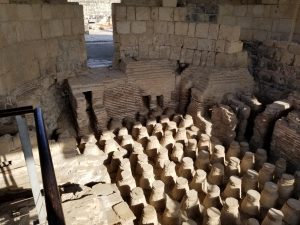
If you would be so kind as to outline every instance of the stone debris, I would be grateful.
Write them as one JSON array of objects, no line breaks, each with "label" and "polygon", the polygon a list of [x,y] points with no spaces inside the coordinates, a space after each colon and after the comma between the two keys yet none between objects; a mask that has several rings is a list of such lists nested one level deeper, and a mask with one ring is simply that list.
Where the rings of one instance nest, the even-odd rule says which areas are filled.
[{"label": "stone debris", "polygon": [[222,105],[213,107],[212,112],[212,136],[213,136],[219,139],[223,144],[227,146],[236,138],[236,134],[235,130],[238,123],[237,117],[229,106]]}]

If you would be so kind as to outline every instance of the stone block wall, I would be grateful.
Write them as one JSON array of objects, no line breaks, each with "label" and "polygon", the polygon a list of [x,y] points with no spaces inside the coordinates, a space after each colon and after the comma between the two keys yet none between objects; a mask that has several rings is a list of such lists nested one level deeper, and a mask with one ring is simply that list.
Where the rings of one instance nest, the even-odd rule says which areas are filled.
[{"label": "stone block wall", "polygon": [[[65,104],[63,97],[63,91],[61,87],[61,81],[70,76],[74,76],[76,71],[86,67],[86,53],[84,37],[83,13],[82,6],[71,3],[66,4],[0,4],[0,103],[0,109],[28,105],[41,106],[43,110],[49,135],[57,126],[57,120]],[[0,127],[4,127],[3,122],[10,127],[14,127],[7,121],[0,120]]]},{"label": "stone block wall", "polygon": [[74,4],[57,5],[41,4],[0,4],[0,81],[0,95],[8,94],[20,85],[41,77],[56,74],[61,74],[85,66],[86,58],[84,39],[83,33],[84,33],[82,6]]},{"label": "stone block wall", "polygon": [[[132,58],[149,59],[166,59],[195,65],[210,66],[226,66],[231,67],[237,60],[242,58],[246,62],[247,56],[242,50],[244,45],[239,41],[240,35],[240,27],[216,24],[212,23],[192,22],[187,21],[188,10],[184,7],[179,7],[175,8],[167,7],[128,6],[119,4],[114,4],[113,11],[114,28],[115,56],[116,59]],[[236,66],[246,67],[246,63],[242,63]]]},{"label": "stone block wall", "polygon": [[260,41],[269,40],[278,40],[287,41],[292,32],[292,40],[295,41],[300,42],[300,22],[299,3],[295,1],[293,2],[279,3],[281,4],[271,2],[271,4],[265,1],[265,4],[249,5],[235,5],[223,4],[219,5],[218,18],[218,23],[230,25],[235,26],[237,25],[241,27],[241,40],[256,40]]}]

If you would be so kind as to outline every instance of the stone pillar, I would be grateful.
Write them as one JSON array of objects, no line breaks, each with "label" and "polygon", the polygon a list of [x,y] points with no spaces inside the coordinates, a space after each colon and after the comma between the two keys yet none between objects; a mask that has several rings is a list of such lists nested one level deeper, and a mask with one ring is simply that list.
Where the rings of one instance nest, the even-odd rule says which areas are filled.
[{"label": "stone pillar", "polygon": [[274,180],[273,179],[274,172],[275,170],[275,166],[272,164],[268,163],[264,163],[262,168],[259,171],[259,175],[258,179],[259,183],[259,190],[261,190],[263,189],[266,182]]},{"label": "stone pillar", "polygon": [[172,121],[171,121],[167,124],[166,131],[171,131],[173,135],[174,136],[175,136],[178,130],[176,122]]},{"label": "stone pillar", "polygon": [[239,203],[237,199],[230,197],[225,199],[222,210],[221,211],[221,223],[224,224],[237,225],[241,225],[239,209]]},{"label": "stone pillar", "polygon": [[268,210],[268,212],[266,217],[264,219],[261,225],[282,225],[283,216],[284,216],[282,212],[282,211],[272,208]]},{"label": "stone pillar", "polygon": [[136,184],[135,180],[132,175],[130,171],[128,170],[126,170],[121,172],[119,180],[117,180],[117,185],[120,192],[123,198],[126,199],[129,197],[131,191],[135,188],[136,188]]},{"label": "stone pillar", "polygon": [[169,198],[167,198],[167,202],[165,212],[164,210],[162,221],[164,222],[161,224],[170,225],[179,225],[180,223],[179,214],[180,216],[180,204],[175,201]]},{"label": "stone pillar", "polygon": [[161,148],[158,153],[158,155],[156,163],[156,167],[162,170],[164,168],[165,164],[169,162],[170,161],[169,158],[168,153],[169,153],[168,149],[164,148]]},{"label": "stone pillar", "polygon": [[132,132],[132,136],[136,141],[137,139],[138,138],[139,134],[140,131],[139,131],[141,127],[143,127],[141,123],[139,122],[135,122],[134,126],[133,124]]},{"label": "stone pillar", "polygon": [[284,215],[284,222],[288,224],[289,225],[296,225],[300,224],[300,201],[295,199],[289,199],[283,206],[281,209]]},{"label": "stone pillar", "polygon": [[294,176],[289,174],[283,174],[281,178],[278,182],[278,189],[279,197],[278,202],[281,206],[282,205],[291,197],[294,190],[294,186],[295,180]]},{"label": "stone pillar", "polygon": [[224,166],[220,163],[214,163],[212,166],[212,167],[207,179],[210,184],[218,185],[219,186],[223,184],[224,180]]},{"label": "stone pillar", "polygon": [[205,150],[201,150],[200,152],[199,150],[198,156],[195,163],[195,166],[197,169],[201,169],[207,172],[209,171],[210,161],[209,156],[210,158],[209,152]]},{"label": "stone pillar", "polygon": [[215,163],[220,163],[224,165],[225,161],[225,147],[221,145],[215,145],[213,152],[211,156],[211,159],[210,160],[212,164]]},{"label": "stone pillar", "polygon": [[152,165],[145,163],[146,164],[142,164],[142,175],[139,180],[139,186],[144,190],[151,190],[152,188],[152,184],[154,181],[155,180],[154,173]]},{"label": "stone pillar", "polygon": [[206,211],[206,213],[204,219],[203,225],[221,225],[221,219],[220,221],[221,213],[218,208],[213,207],[209,207]]},{"label": "stone pillar", "polygon": [[256,150],[255,157],[255,170],[259,171],[262,168],[263,164],[267,162],[267,153],[265,149],[259,148]]},{"label": "stone pillar", "polygon": [[147,130],[149,135],[152,135],[154,128],[157,122],[156,119],[148,119],[146,125]]},{"label": "stone pillar", "polygon": [[130,207],[132,211],[136,217],[137,218],[141,218],[142,213],[145,206],[147,206],[146,198],[145,197],[143,191],[143,189],[139,187],[137,187],[133,189],[130,194],[131,199],[130,203]]},{"label": "stone pillar", "polygon": [[250,169],[254,169],[255,160],[255,156],[254,153],[247,151],[244,155],[241,162],[240,166],[241,170],[241,175],[243,175]]},{"label": "stone pillar", "polygon": [[192,158],[194,161],[197,157],[198,149],[197,144],[197,140],[195,139],[188,139],[188,144],[185,152],[185,156]]},{"label": "stone pillar", "polygon": [[181,163],[184,155],[184,151],[183,146],[181,143],[175,143],[171,156],[171,160],[177,163]]},{"label": "stone pillar", "polygon": [[188,182],[188,180],[186,178],[182,177],[178,177],[174,186],[171,193],[171,197],[175,200],[180,202],[189,189]]},{"label": "stone pillar", "polygon": [[203,204],[205,208],[213,207],[220,208],[221,208],[220,190],[220,188],[216,185],[210,185],[207,190],[207,194],[203,201]]},{"label": "stone pillar", "polygon": [[155,180],[152,184],[152,192],[149,199],[149,204],[153,206],[158,213],[162,213],[165,209],[166,205],[166,199],[165,188],[165,184],[160,180]]},{"label": "stone pillar", "polygon": [[211,152],[211,143],[209,135],[205,134],[201,134],[199,137],[198,147],[199,151],[204,150],[210,152]]},{"label": "stone pillar", "polygon": [[200,209],[202,210],[204,208],[200,204],[197,191],[195,190],[189,190],[183,198],[182,202],[181,203],[181,210],[184,214],[186,216],[194,220],[198,220],[201,216]]},{"label": "stone pillar", "polygon": [[229,197],[231,197],[237,199],[241,199],[241,179],[239,177],[235,176],[232,176],[230,177],[225,189],[222,194],[222,198],[225,199]]},{"label": "stone pillar", "polygon": [[173,137],[173,135],[171,131],[166,131],[160,142],[161,146],[168,149],[170,151],[172,150],[174,145],[175,141]]},{"label": "stone pillar", "polygon": [[192,158],[188,157],[184,157],[182,160],[182,162],[178,170],[178,175],[185,178],[190,181],[193,177],[195,171],[194,168],[194,163]]},{"label": "stone pillar", "polygon": [[160,142],[164,134],[162,124],[158,123],[154,126],[154,128],[152,134],[152,135],[157,137]]},{"label": "stone pillar", "polygon": [[254,190],[248,190],[246,195],[243,200],[241,204],[241,210],[246,216],[251,217],[255,217],[259,216],[260,208],[260,193]]},{"label": "stone pillar", "polygon": [[158,219],[157,214],[155,209],[152,205],[148,205],[144,207],[143,210],[141,218],[140,225],[158,225],[159,223],[158,224]]},{"label": "stone pillar", "polygon": [[225,168],[226,180],[227,182],[228,177],[233,176],[239,176],[240,174],[240,160],[238,158],[234,157],[230,157],[229,161],[228,162],[228,163]]},{"label": "stone pillar", "polygon": [[147,146],[146,147],[145,152],[150,159],[155,159],[157,157],[159,149],[161,148],[161,146],[157,137],[155,136],[150,136],[148,140]]},{"label": "stone pillar", "polygon": [[191,183],[190,185],[190,189],[194,189],[198,192],[199,198],[201,202],[203,201],[207,192],[208,185],[207,180],[206,178],[207,174],[204,170],[198,169],[195,173]]},{"label": "stone pillar", "polygon": [[173,189],[173,188],[175,184],[177,179],[176,169],[176,164],[173,162],[170,161],[166,164],[165,165],[161,174],[161,179],[164,183],[166,187],[166,191]]},{"label": "stone pillar", "polygon": [[255,190],[258,188],[258,173],[254,170],[248,170],[242,178],[242,192],[243,194],[247,193],[247,191],[252,189]]},{"label": "stone pillar", "polygon": [[261,207],[261,217],[264,217],[267,213],[269,209],[274,207],[276,206],[279,195],[278,194],[278,188],[276,184],[272,182],[266,182],[264,188],[261,193],[261,197],[260,201]]},{"label": "stone pillar", "polygon": [[186,129],[182,127],[180,128],[179,128],[175,136],[175,141],[184,145],[185,146],[187,145],[188,141],[188,139],[186,133]]},{"label": "stone pillar", "polygon": [[136,165],[135,172],[137,175],[142,175],[143,171],[142,166],[144,164],[148,164],[148,157],[147,155],[143,153],[144,154],[138,154],[137,157],[137,161]]},{"label": "stone pillar", "polygon": [[149,135],[146,127],[142,126],[141,128],[140,126],[139,133],[139,134],[137,138],[137,142],[141,144],[142,144],[143,148],[146,148],[148,141]]}]

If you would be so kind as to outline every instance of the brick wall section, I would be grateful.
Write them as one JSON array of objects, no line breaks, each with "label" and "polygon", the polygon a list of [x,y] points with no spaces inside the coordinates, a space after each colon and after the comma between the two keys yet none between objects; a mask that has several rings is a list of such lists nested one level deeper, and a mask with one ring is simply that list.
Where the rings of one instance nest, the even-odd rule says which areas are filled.
[{"label": "brick wall section", "polygon": [[[116,52],[115,59],[121,59],[131,57],[145,59],[167,59],[195,65],[210,66],[222,66],[229,67],[233,66],[246,67],[247,55],[242,50],[244,45],[239,41],[240,35],[240,26],[234,26],[222,25],[211,23],[187,22],[188,9],[184,7],[171,8],[167,7],[151,7],[127,6],[119,4],[113,4],[114,38]],[[243,63],[236,65],[237,58],[242,59]]]},{"label": "brick wall section", "polygon": [[45,76],[49,76],[55,74],[58,76],[65,75],[68,71],[72,71],[85,65],[86,57],[83,32],[84,32],[82,6],[71,4],[60,5],[38,4],[31,5],[27,4],[0,4],[0,95],[4,95],[8,93],[18,86],[35,79]]},{"label": "brick wall section", "polygon": [[[293,29],[293,22],[295,22],[294,14],[297,9],[296,2],[292,4],[280,4],[272,5],[274,4],[248,5],[228,5],[230,4],[219,5],[218,18],[218,23],[230,25],[239,25],[241,28],[241,40],[256,40],[260,41],[269,40],[278,40],[287,41],[291,32]],[[298,15],[296,21],[296,25],[293,37],[293,41],[300,42],[300,14],[298,11]]]}]

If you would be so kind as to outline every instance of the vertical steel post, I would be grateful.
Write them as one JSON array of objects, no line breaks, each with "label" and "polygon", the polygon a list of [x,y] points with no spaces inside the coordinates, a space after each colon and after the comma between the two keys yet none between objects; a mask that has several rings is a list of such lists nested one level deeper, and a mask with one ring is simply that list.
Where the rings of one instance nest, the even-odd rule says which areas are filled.
[{"label": "vertical steel post", "polygon": [[35,203],[38,216],[40,224],[44,224],[47,220],[47,213],[46,213],[44,197],[42,196],[40,184],[38,180],[37,172],[35,167],[35,163],[32,151],[28,129],[26,121],[26,119],[21,116],[16,116],[16,120],[19,132],[20,139],[22,146],[23,152],[25,159],[26,164],[29,178]]},{"label": "vertical steel post", "polygon": [[46,132],[43,118],[41,108],[35,108],[34,113],[36,128],[37,137],[39,152],[41,169],[43,181],[45,199],[49,225],[65,225],[65,221],[62,207],[58,188],[54,170],[52,159],[50,152],[48,140]]}]

